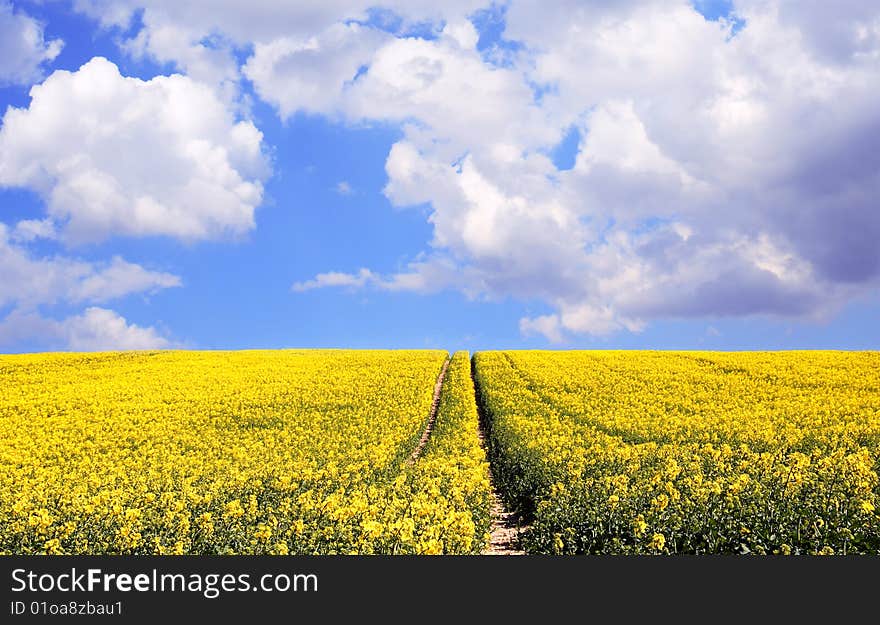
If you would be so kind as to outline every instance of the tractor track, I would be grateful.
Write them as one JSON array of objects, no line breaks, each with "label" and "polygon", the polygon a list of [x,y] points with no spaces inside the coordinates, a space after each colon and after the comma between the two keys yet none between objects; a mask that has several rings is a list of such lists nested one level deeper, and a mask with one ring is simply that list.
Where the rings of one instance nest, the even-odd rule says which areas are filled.
[{"label": "tractor track", "polygon": [[489,426],[488,417],[480,400],[476,379],[473,360],[472,359],[471,372],[475,394],[475,400],[479,417],[479,438],[482,445],[490,462],[490,482],[491,488],[490,515],[491,519],[490,540],[482,555],[499,555],[504,556],[525,555],[525,551],[521,547],[521,533],[527,528],[523,526],[521,517],[515,512],[508,509],[497,486],[497,481],[494,474],[495,465],[492,461],[491,452],[489,444]]},{"label": "tractor track", "polygon": [[434,428],[436,422],[442,388],[451,359],[447,357],[438,376],[434,389],[431,409],[428,421],[420,439],[409,459],[410,464],[416,462],[421,456],[429,440]]}]

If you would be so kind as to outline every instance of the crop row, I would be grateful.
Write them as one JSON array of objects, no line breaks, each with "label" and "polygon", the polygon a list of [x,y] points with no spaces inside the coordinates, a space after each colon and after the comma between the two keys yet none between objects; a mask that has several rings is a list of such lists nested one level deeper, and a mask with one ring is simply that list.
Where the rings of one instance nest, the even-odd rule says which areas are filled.
[{"label": "crop row", "polygon": [[438,351],[260,351],[252,352],[182,352],[0,356],[0,553],[169,554],[296,553],[435,553],[479,551],[486,533],[487,468],[476,438],[475,417],[465,404],[473,389],[462,376],[466,354],[455,356],[433,439],[417,464],[407,462],[430,416],[433,385],[448,354]]},{"label": "crop row", "polygon": [[588,352],[479,352],[474,359],[480,398],[491,419],[491,456],[507,499],[532,519],[525,540],[529,552],[556,553],[880,553],[878,469],[880,465],[880,354],[827,352],[752,353]]}]

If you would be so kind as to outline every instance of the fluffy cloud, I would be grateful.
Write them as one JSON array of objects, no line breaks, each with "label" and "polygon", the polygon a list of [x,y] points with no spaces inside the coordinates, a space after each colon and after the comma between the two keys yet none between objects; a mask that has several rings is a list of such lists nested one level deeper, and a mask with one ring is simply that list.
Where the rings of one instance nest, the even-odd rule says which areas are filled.
[{"label": "fluffy cloud", "polygon": [[154,329],[129,324],[112,310],[91,306],[83,312],[60,321],[44,316],[41,309],[63,306],[77,306],[107,302],[135,294],[150,294],[164,289],[182,286],[180,278],[172,274],[149,270],[116,256],[108,262],[91,262],[63,256],[37,257],[14,235],[22,231],[29,235],[23,239],[29,241],[33,232],[40,232],[40,222],[21,222],[13,230],[0,222],[0,265],[3,269],[3,279],[0,283],[0,310],[11,309],[4,318],[0,316],[0,346],[14,346],[26,341],[54,349],[92,350],[107,349],[147,349],[171,346],[170,342]]},{"label": "fluffy cloud", "polygon": [[39,239],[55,239],[57,234],[54,223],[49,219],[44,219],[40,220],[34,219],[22,220],[17,223],[9,236],[10,239],[17,242],[30,242]]},{"label": "fluffy cloud", "polygon": [[403,20],[398,26],[405,29],[409,25],[442,21],[456,16],[462,17],[487,4],[484,0],[452,0],[439,4],[432,0],[387,0],[383,2],[372,0],[319,0],[279,3],[274,0],[253,0],[247,3],[236,0],[218,0],[209,4],[199,3],[181,3],[174,0],[75,0],[74,5],[77,9],[99,20],[106,26],[128,27],[137,11],[144,10],[144,23],[171,23],[203,37],[212,33],[221,32],[240,45],[255,42],[265,42],[284,37],[308,38],[337,23],[368,20],[372,11],[380,19],[384,16],[389,24]]},{"label": "fluffy cloud", "polygon": [[[268,7],[263,1],[206,7],[155,0],[145,3],[144,28],[129,45],[215,82],[237,76],[223,61],[234,47],[253,44],[253,54],[240,71],[284,119],[303,111],[350,123],[375,120],[401,124],[403,135],[388,154],[386,196],[397,206],[428,205],[433,234],[429,249],[398,274],[328,272],[294,286],[297,291],[330,286],[428,292],[451,287],[474,297],[515,297],[546,302],[553,312],[521,321],[521,331],[561,342],[567,334],[636,331],[655,318],[766,315],[825,318],[854,296],[877,288],[880,275],[879,165],[875,156],[880,116],[880,5],[868,1],[734,0],[731,18],[709,22],[686,0],[559,1],[551,12],[539,0],[513,0],[505,5],[505,38],[518,44],[500,63],[477,49],[478,33],[464,17],[484,3],[454,2],[435,10],[428,2],[386,2],[390,14],[367,10],[374,4],[347,0]],[[135,4],[80,0],[79,6],[110,24],[127,24]],[[547,155],[572,127],[580,137],[573,168],[560,170]],[[424,19],[438,25],[430,38],[407,35],[407,26]],[[394,12],[402,16],[403,24],[381,23]]]},{"label": "fluffy cloud", "polygon": [[[239,77],[235,52],[255,46],[260,49],[262,58],[299,51],[298,59],[308,61],[308,49],[318,37],[326,42],[357,22],[372,22],[388,30],[403,32],[415,27],[441,24],[448,19],[460,19],[483,5],[483,0],[452,0],[441,5],[429,0],[391,0],[377,4],[371,0],[338,0],[285,2],[222,0],[209,3],[184,3],[168,0],[75,0],[76,9],[96,19],[105,27],[128,31],[136,14],[140,14],[142,29],[128,40],[121,36],[123,47],[136,56],[148,55],[162,62],[170,62],[189,75],[213,85],[221,84],[228,91]],[[333,70],[338,71],[351,59],[352,50],[341,49]],[[307,64],[300,67],[304,72],[303,86],[315,75]],[[313,97],[324,97],[319,93],[312,93]]]},{"label": "fluffy cloud", "polygon": [[89,307],[81,314],[70,317],[60,321],[45,318],[34,312],[27,313],[15,311],[0,322],[0,345],[13,344],[24,339],[35,340],[50,348],[78,351],[152,350],[172,347],[175,345],[153,327],[143,327],[129,323],[121,316],[114,311],[98,307]]},{"label": "fluffy cloud", "polygon": [[93,271],[82,279],[71,292],[73,302],[104,302],[119,298],[132,293],[149,293],[162,289],[181,286],[181,279],[172,274],[148,271],[139,265],[127,262],[119,257],[114,257],[110,262],[104,265],[98,271]]},{"label": "fluffy cloud", "polygon": [[354,81],[361,67],[370,62],[377,49],[393,37],[389,34],[353,23],[349,24],[335,24],[317,36],[306,39],[282,37],[263,44],[256,44],[254,53],[243,69],[244,73],[254,84],[256,90],[262,99],[273,104],[285,118],[299,111],[310,113],[326,113],[340,107],[343,93]]},{"label": "fluffy cloud", "polygon": [[22,11],[15,9],[11,3],[5,0],[0,0],[0,84],[28,84],[40,78],[42,71],[41,67],[44,63],[54,60],[62,48],[63,42],[57,39],[49,41],[45,40],[42,25]]},{"label": "fluffy cloud", "polygon": [[7,109],[0,132],[0,185],[32,188],[44,196],[50,218],[62,226],[61,237],[73,244],[102,240],[111,235],[143,236],[162,235],[191,240],[241,235],[254,227],[254,211],[262,199],[262,181],[269,171],[262,149],[262,135],[251,122],[237,121],[211,88],[182,75],[160,76],[147,81],[122,76],[114,64],[98,56],[74,72],[56,71],[41,84],[32,88],[30,107]]},{"label": "fluffy cloud", "polygon": [[[362,76],[337,96],[330,113],[371,119],[379,114],[416,121],[388,154],[386,194],[395,205],[431,205],[432,252],[402,275],[415,289],[458,288],[472,294],[542,299],[556,309],[554,313],[521,320],[521,331],[560,342],[566,332],[599,334],[638,330],[654,318],[768,315],[825,318],[851,298],[877,287],[880,276],[880,212],[880,165],[874,155],[880,122],[880,41],[877,37],[880,11],[875,3],[851,1],[830,9],[825,3],[760,0],[735,2],[740,29],[731,20],[707,21],[687,1],[572,2],[549,13],[540,1],[516,0],[508,5],[505,36],[523,45],[510,67],[496,68],[474,59],[471,36],[442,36],[436,41],[399,39],[379,47]],[[571,125],[581,136],[573,169],[559,170],[544,155]],[[399,284],[398,276],[374,276],[363,285]],[[462,72],[444,84],[444,68],[452,66]],[[435,271],[452,263],[458,271]]]},{"label": "fluffy cloud", "polygon": [[561,134],[548,125],[545,111],[534,103],[532,90],[515,70],[487,65],[476,48],[478,34],[471,23],[463,21],[448,23],[435,41],[410,37],[395,39],[377,50],[364,73],[349,89],[342,107],[350,119],[415,120],[427,129],[426,141],[447,143],[444,157],[460,156],[464,151],[492,146],[498,143],[519,146],[537,145],[558,140]]},{"label": "fluffy cloud", "polygon": [[162,63],[172,63],[189,77],[198,82],[216,87],[232,101],[236,94],[239,69],[234,57],[231,42],[221,37],[195,37],[193,33],[173,22],[160,19],[152,12],[146,12],[143,17],[144,26],[135,37],[123,42],[123,48],[136,59],[152,58]]},{"label": "fluffy cloud", "polygon": [[522,318],[519,325],[521,333],[525,336],[530,336],[536,334],[542,335],[548,340],[553,343],[561,343],[563,338],[558,315],[544,315],[533,318]]},{"label": "fluffy cloud", "polygon": [[283,118],[298,112],[322,113],[352,122],[371,120],[401,122],[416,121],[426,142],[442,139],[444,158],[460,157],[464,151],[501,141],[511,145],[536,145],[559,140],[560,130],[547,123],[546,114],[532,101],[533,93],[518,71],[487,65],[476,48],[478,33],[469,21],[447,23],[436,40],[428,40],[416,37],[394,37],[378,29],[354,24],[333,26],[319,35],[304,41],[280,39],[265,45],[258,45],[243,70],[262,99],[274,104]]},{"label": "fluffy cloud", "polygon": [[101,303],[138,293],[151,293],[163,289],[181,286],[180,277],[168,273],[151,271],[116,256],[110,262],[96,263],[60,256],[45,258],[34,257],[26,248],[12,241],[9,236],[9,229],[0,223],[0,265],[3,269],[3,279],[0,283],[0,308],[13,305],[21,309],[32,309],[42,305],[96,303]]},{"label": "fluffy cloud", "polygon": [[81,315],[70,318],[61,323],[61,330],[70,349],[74,351],[139,350],[161,349],[172,345],[152,327],[142,327],[129,323],[114,311],[96,307],[90,307]]},{"label": "fluffy cloud", "polygon": [[880,54],[880,17],[875,3],[861,0],[840,0],[832,4],[821,0],[781,0],[770,5],[764,0],[739,0],[736,7],[745,17],[770,11],[776,12],[781,23],[792,25],[798,32],[810,51],[826,61],[845,63],[855,60],[877,61]]}]

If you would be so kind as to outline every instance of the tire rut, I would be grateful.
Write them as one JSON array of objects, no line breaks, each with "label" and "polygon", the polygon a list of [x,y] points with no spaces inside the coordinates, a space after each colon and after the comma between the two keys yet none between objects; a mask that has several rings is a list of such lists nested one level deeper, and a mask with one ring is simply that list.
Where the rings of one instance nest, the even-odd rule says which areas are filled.
[{"label": "tire rut", "polygon": [[431,409],[428,421],[420,439],[416,447],[409,458],[409,463],[411,464],[418,460],[427,444],[433,431],[436,422],[442,388],[451,359],[447,357],[435,384]]},{"label": "tire rut", "polygon": [[478,395],[478,389],[472,359],[471,374],[475,392],[475,400],[479,416],[479,439],[490,461],[490,480],[491,490],[490,515],[491,519],[490,540],[482,555],[499,555],[504,556],[525,555],[525,551],[521,547],[521,535],[525,528],[519,515],[507,508],[501,496],[494,474],[494,464],[491,460],[491,455],[489,447],[488,419]]}]

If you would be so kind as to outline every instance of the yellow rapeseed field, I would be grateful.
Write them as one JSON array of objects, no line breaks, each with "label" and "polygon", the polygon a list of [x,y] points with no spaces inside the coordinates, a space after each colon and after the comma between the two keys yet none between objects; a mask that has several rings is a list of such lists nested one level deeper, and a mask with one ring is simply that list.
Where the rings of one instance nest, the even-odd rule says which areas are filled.
[{"label": "yellow rapeseed field", "polygon": [[429,418],[434,383],[448,354],[440,351],[325,351],[161,352],[0,356],[0,554],[252,553],[467,553],[481,550],[488,525],[488,467],[478,441],[467,354],[456,355],[444,391],[435,435],[417,463],[407,462]]},{"label": "yellow rapeseed field", "polygon": [[[449,363],[434,430],[416,461],[411,459],[430,413],[434,384],[448,354],[440,351],[289,350],[232,352],[158,352],[0,356],[0,554],[221,553],[325,554],[340,553],[479,553],[486,545],[491,493],[487,457],[481,446],[468,353],[457,352]],[[479,398],[490,423],[489,444],[501,493],[529,519],[525,549],[543,553],[880,553],[880,354],[847,352],[734,353],[732,352],[482,352],[474,357]]]},{"label": "yellow rapeseed field", "polygon": [[492,458],[507,498],[534,517],[525,539],[528,550],[549,553],[880,553],[880,354],[849,352],[720,353],[684,352],[514,352],[480,352],[474,358],[481,401],[491,418]]}]

